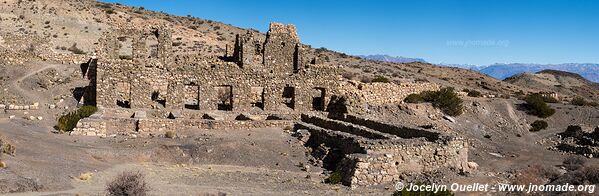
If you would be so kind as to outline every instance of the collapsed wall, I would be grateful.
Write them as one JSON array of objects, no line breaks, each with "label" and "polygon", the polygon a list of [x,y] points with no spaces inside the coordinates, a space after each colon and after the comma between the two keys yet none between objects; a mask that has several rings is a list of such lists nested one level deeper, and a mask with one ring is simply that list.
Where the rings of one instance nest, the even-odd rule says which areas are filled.
[{"label": "collapsed wall", "polygon": [[469,171],[468,162],[468,144],[463,139],[433,131],[398,126],[350,115],[335,119],[306,115],[302,115],[302,121],[295,124],[295,131],[308,131],[310,135],[305,145],[312,149],[313,154],[326,169],[342,171],[344,185],[363,186],[398,182],[402,174],[410,174],[450,169],[458,171]]}]

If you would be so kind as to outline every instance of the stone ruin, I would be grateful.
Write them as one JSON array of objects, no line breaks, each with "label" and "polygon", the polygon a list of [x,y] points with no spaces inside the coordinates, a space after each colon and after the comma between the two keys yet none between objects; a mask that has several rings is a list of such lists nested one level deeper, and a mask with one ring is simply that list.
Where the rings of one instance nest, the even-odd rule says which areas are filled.
[{"label": "stone ruin", "polygon": [[359,186],[386,183],[399,180],[399,176],[404,173],[429,171],[448,168],[467,171],[467,143],[461,139],[432,131],[391,125],[350,115],[364,113],[369,105],[400,104],[408,94],[439,89],[434,83],[379,83],[367,84],[342,79],[340,66],[321,62],[314,58],[309,47],[301,44],[294,25],[272,23],[264,39],[252,31],[236,36],[233,53],[229,56],[177,55],[173,53],[171,35],[166,27],[149,27],[145,29],[123,29],[106,33],[100,41],[98,52],[82,69],[83,76],[90,80],[89,86],[85,87],[81,102],[98,106],[98,112],[90,117],[80,120],[71,134],[92,136],[133,135],[146,136],[150,135],[163,136],[166,132],[191,129],[246,129],[266,127],[295,127],[296,132],[308,134],[305,145],[314,150],[312,154],[323,167],[330,169],[342,168],[346,184]]},{"label": "stone ruin", "polygon": [[435,131],[389,124],[352,115],[345,115],[328,118],[310,115],[301,115],[301,121],[295,124],[296,135],[311,149],[311,154],[320,166],[333,171],[341,171],[343,178],[343,184],[354,186],[361,186],[396,183],[402,181],[401,176],[405,174],[418,174],[448,169],[458,172],[468,172],[476,168],[468,162],[468,144],[464,139]]},{"label": "stone ruin", "polygon": [[[214,123],[205,121],[218,119],[227,120],[291,120],[297,118],[299,113],[313,111],[325,111],[332,95],[339,94],[337,88],[340,78],[339,67],[327,64],[317,64],[313,61],[308,61],[295,30],[295,26],[272,23],[264,41],[250,31],[236,37],[233,56],[218,57],[195,55],[175,55],[172,51],[172,41],[169,31],[162,27],[151,27],[145,30],[133,29],[117,30],[107,34],[101,39],[97,59],[90,60],[85,76],[91,81],[81,102],[88,104],[96,104],[101,110],[99,114],[81,122],[81,127],[74,132],[86,135],[102,135],[107,131],[97,131],[109,127],[136,127],[132,130],[139,131],[142,126],[154,132],[159,132],[176,127],[167,126],[169,120],[182,120],[197,121],[194,127],[206,127],[199,124],[209,124],[213,127]],[[153,128],[146,126],[145,121],[151,121],[152,117],[156,117],[155,121],[166,121],[155,123],[163,126]],[[136,111],[147,112],[149,117],[131,118]],[[99,125],[94,128],[94,118],[109,125]],[[261,125],[282,124],[274,122],[256,122]]]},{"label": "stone ruin", "polygon": [[[82,90],[81,103],[99,106],[99,112],[90,118],[82,120],[72,134],[93,135],[109,135],[123,133],[136,133],[142,130],[157,134],[186,127],[212,127],[220,123],[219,128],[235,128],[256,127],[285,124],[275,121],[280,120],[288,121],[298,119],[300,113],[315,112],[361,113],[366,105],[399,104],[407,94],[438,89],[437,85],[431,83],[367,84],[342,79],[340,66],[318,61],[309,47],[300,43],[295,26],[276,23],[271,23],[265,39],[252,30],[236,36],[232,56],[208,56],[197,54],[174,54],[172,47],[172,37],[167,27],[148,27],[144,29],[120,29],[108,32],[100,39],[96,55],[82,66],[83,76],[90,80],[89,85]],[[248,121],[240,124],[234,120]],[[186,121],[177,126],[176,121]],[[240,127],[232,125],[244,124]]]}]

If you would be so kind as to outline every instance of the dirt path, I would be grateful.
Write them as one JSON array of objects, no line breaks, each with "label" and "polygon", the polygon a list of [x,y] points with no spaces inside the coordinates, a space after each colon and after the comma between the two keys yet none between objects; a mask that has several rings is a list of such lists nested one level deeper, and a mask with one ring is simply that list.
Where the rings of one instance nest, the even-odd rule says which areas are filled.
[{"label": "dirt path", "polygon": [[33,90],[26,89],[21,86],[24,80],[36,74],[51,68],[55,68],[63,65],[59,64],[53,64],[42,62],[41,63],[43,66],[30,70],[27,72],[22,76],[11,82],[11,87],[16,90],[23,96],[29,99],[33,102],[38,102],[42,105],[47,104],[47,100],[43,97],[46,96]]}]

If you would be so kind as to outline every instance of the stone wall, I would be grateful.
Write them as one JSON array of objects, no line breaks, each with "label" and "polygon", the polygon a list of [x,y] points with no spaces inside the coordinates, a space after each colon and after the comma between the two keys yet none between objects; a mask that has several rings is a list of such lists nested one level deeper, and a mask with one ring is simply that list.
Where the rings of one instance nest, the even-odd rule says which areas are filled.
[{"label": "stone wall", "polygon": [[360,114],[365,113],[365,109],[369,106],[392,105],[396,105],[402,103],[403,101],[408,95],[425,91],[432,91],[440,89],[437,84],[425,82],[405,82],[400,84],[390,83],[364,83],[357,81],[344,81],[339,84],[338,91],[340,95],[346,97],[348,109],[350,113],[355,113]]},{"label": "stone wall", "polygon": [[[100,41],[99,57],[97,63],[97,77],[89,77],[96,82],[90,82],[91,89],[96,89],[97,106],[112,108],[172,109],[223,110],[239,112],[264,111],[300,112],[318,110],[325,110],[332,95],[338,94],[336,87],[339,80],[339,67],[325,64],[303,66],[302,50],[294,26],[272,23],[266,40],[262,40],[252,32],[237,36],[233,57],[216,58],[197,55],[172,55],[169,45],[171,41],[166,27],[154,27],[143,30],[125,29],[106,34]],[[123,58],[123,41],[130,41],[131,58]],[[146,44],[156,36],[158,46],[154,49]],[[149,50],[155,50],[158,55],[154,55]],[[255,89],[263,89],[256,93]]]},{"label": "stone wall", "polygon": [[91,117],[93,118],[88,118],[82,119],[78,122],[76,126],[70,134],[73,135],[96,136],[106,137],[108,132],[107,127],[107,122],[102,119]]},{"label": "stone wall", "polygon": [[383,149],[370,149],[365,156],[362,154],[352,154],[347,156],[342,162],[342,168],[348,168],[345,172],[346,181],[353,186],[364,186],[400,182],[400,175],[405,173],[420,174],[424,172],[430,172],[438,170],[453,169],[456,171],[468,171],[468,147],[467,142],[460,140],[455,140],[447,143],[414,143],[392,146],[387,146]]},{"label": "stone wall", "polygon": [[[322,151],[315,158],[323,162],[324,167],[333,170],[340,170],[344,178],[344,184],[354,186],[364,186],[399,182],[401,174],[418,174],[440,170],[469,171],[468,164],[468,143],[461,138],[423,129],[393,125],[353,116],[345,117],[343,121],[314,116],[302,115],[302,122],[298,122],[294,128],[298,133],[305,129],[311,134],[306,142],[306,146],[311,148],[315,151]],[[322,149],[332,149],[323,153]],[[400,133],[405,131],[414,133]]]},{"label": "stone wall", "polygon": [[371,83],[369,84],[363,84],[360,89],[364,100],[367,100],[367,103],[374,105],[397,104],[401,103],[408,95],[425,91],[439,90],[439,86],[433,83],[403,83],[399,84],[389,83]]},{"label": "stone wall", "polygon": [[255,121],[249,120],[245,121],[239,120],[216,120],[194,119],[150,119],[122,118],[100,117],[93,116],[88,118],[82,119],[77,123],[77,127],[71,132],[71,135],[102,136],[121,135],[126,135],[149,136],[149,135],[160,136],[164,135],[168,131],[176,131],[195,129],[214,129],[223,130],[248,129],[274,127],[291,127],[294,121],[284,120],[263,120]]},{"label": "stone wall", "polygon": [[6,104],[0,104],[0,110],[38,110],[39,108],[39,103],[37,102],[30,105],[24,105]]}]

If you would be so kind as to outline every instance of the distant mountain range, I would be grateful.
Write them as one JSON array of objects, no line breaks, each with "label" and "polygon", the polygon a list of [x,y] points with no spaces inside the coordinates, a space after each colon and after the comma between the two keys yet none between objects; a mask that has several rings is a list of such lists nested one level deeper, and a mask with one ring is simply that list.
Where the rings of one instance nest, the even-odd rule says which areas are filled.
[{"label": "distant mountain range", "polygon": [[515,63],[510,64],[495,64],[488,66],[484,67],[478,71],[480,72],[501,80],[519,73],[530,72],[537,72],[548,69],[555,70],[564,71],[573,73],[577,73],[588,80],[595,82],[599,82],[599,64],[583,63],[577,63],[555,64],[533,64]]},{"label": "distant mountain range", "polygon": [[[437,64],[441,66],[458,67],[478,71],[480,72],[501,80],[517,74],[529,72],[532,73],[538,72],[544,70],[556,70],[577,73],[588,80],[599,83],[599,64],[585,63],[575,63],[553,64],[540,64],[518,63],[495,63],[497,64],[483,66],[479,65],[461,64]],[[360,55],[359,57],[367,59],[380,61],[401,63],[416,62],[427,62],[423,59],[419,58],[397,57],[393,57],[388,55]]]},{"label": "distant mountain range", "polygon": [[419,58],[412,58],[397,56],[396,57],[387,55],[358,55],[358,57],[360,57],[364,59],[387,62],[401,63],[420,62],[427,62],[423,59]]}]

